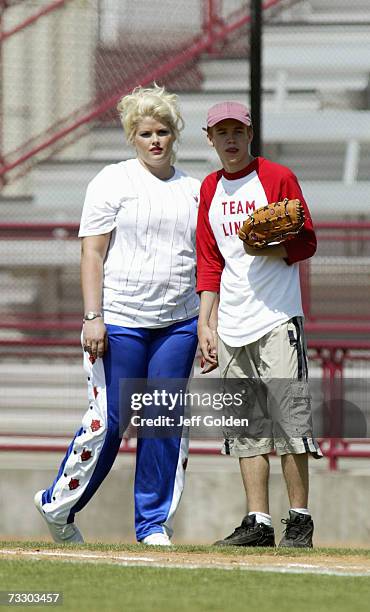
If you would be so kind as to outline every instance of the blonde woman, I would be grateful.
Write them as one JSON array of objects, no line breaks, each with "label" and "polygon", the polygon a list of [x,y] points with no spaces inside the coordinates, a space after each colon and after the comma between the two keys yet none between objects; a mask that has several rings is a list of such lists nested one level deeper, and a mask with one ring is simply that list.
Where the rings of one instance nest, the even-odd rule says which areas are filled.
[{"label": "blonde woman", "polygon": [[[85,365],[88,377],[89,403],[80,429],[71,443],[54,482],[49,488],[36,493],[35,503],[56,542],[83,542],[83,537],[74,522],[75,514],[87,504],[110,470],[119,449],[122,435],[130,420],[124,383],[140,379],[187,379],[190,374],[197,345],[197,328],[198,299],[195,290],[195,232],[198,202],[199,182],[174,167],[174,145],[183,126],[176,96],[159,87],[137,88],[129,95],[122,98],[117,107],[126,137],[136,150],[136,158],[105,167],[88,185],[79,234],[82,239],[81,273],[84,308],[83,340]],[[135,523],[137,540],[146,544],[171,545],[171,523],[182,493],[189,441],[181,436],[156,435],[152,433],[138,438],[135,484]]]}]

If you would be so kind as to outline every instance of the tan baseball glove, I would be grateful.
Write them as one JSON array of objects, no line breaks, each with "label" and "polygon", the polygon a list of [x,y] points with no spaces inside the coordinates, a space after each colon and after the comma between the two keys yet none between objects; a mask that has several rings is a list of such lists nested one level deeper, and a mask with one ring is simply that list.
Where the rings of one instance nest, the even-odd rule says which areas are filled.
[{"label": "tan baseball glove", "polygon": [[287,198],[282,201],[271,203],[254,211],[243,224],[238,232],[239,238],[250,246],[256,248],[263,248],[272,242],[280,243],[294,237],[302,229],[305,219],[303,207],[298,199],[287,200]]}]

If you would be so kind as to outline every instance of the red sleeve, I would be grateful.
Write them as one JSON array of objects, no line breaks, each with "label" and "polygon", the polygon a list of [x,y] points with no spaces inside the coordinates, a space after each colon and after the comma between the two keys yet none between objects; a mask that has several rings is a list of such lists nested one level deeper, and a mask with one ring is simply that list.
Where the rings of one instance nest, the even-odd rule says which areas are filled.
[{"label": "red sleeve", "polygon": [[196,236],[197,266],[197,292],[208,291],[219,292],[221,276],[224,266],[224,259],[221,254],[209,221],[209,210],[217,187],[217,183],[221,176],[221,172],[217,172],[210,175],[203,181],[200,192],[200,200],[197,225]]},{"label": "red sleeve", "polygon": [[284,243],[287,253],[285,260],[288,265],[307,259],[313,256],[316,250],[317,244],[316,237],[310,213],[297,179],[292,172],[288,172],[282,180],[280,199],[286,198],[300,200],[305,212],[305,222],[303,228],[296,237]]}]

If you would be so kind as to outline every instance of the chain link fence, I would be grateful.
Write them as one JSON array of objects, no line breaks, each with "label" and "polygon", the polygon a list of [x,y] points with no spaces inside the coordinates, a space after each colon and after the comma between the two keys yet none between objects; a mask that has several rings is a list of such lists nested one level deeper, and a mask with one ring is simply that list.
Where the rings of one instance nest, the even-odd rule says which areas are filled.
[{"label": "chain link fence", "polygon": [[[69,223],[78,224],[87,183],[104,165],[129,158],[134,153],[125,143],[115,108],[118,99],[135,86],[157,82],[178,93],[186,125],[179,148],[178,165],[200,180],[218,164],[201,131],[209,105],[228,98],[249,102],[249,49],[250,3],[239,0],[159,0],[1,0],[0,5],[0,180],[2,189],[0,196],[0,316],[18,320],[36,313],[41,320],[50,315],[81,317],[78,261],[79,244],[64,226]],[[315,221],[369,221],[370,201],[370,43],[368,33],[370,10],[368,1],[290,0],[266,0],[263,4],[264,25],[263,46],[263,123],[264,155],[288,166],[298,175]],[[311,266],[311,312],[318,316],[346,317],[350,312],[364,320],[368,311],[368,248],[354,228],[350,241],[321,238],[319,251]],[[1,331],[2,338],[27,338],[27,330],[6,328]],[[30,234],[34,224],[55,224],[42,235]],[[8,225],[25,224],[17,233],[9,234]]]}]

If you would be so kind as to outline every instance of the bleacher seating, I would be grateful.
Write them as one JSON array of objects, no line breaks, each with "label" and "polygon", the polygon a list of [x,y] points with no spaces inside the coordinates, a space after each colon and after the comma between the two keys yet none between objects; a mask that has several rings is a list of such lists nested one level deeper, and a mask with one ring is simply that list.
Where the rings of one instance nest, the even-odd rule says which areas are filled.
[{"label": "bleacher seating", "polygon": [[[345,33],[326,28],[321,32],[303,32],[303,28],[286,27],[277,31],[271,30],[264,36],[263,69],[263,89],[274,94],[276,107],[282,110],[292,94],[314,92],[319,105],[323,104],[323,93],[330,91],[340,95],[336,102],[337,106],[343,106],[342,94],[346,92],[356,92],[366,90],[369,84],[370,60],[370,43],[367,29],[357,34],[351,32]],[[223,59],[203,61],[201,66],[204,77],[203,87],[205,91],[223,92],[244,90],[248,79],[248,67],[242,58],[238,60]]]},{"label": "bleacher seating", "polygon": [[[265,109],[263,127],[266,155],[292,168],[304,183],[308,191],[314,193],[315,214],[326,217],[331,214],[335,217],[344,213],[345,199],[344,192],[350,196],[352,214],[370,214],[370,184],[368,173],[370,158],[370,111],[341,110],[309,111],[292,111],[278,112]],[[125,144],[121,127],[97,129],[93,132],[94,146],[91,158],[82,163],[68,162],[44,162],[35,171],[35,184],[37,188],[33,205],[27,203],[24,207],[23,220],[79,221],[87,182],[107,163],[113,163],[132,156],[132,149]],[[208,173],[218,167],[219,163],[202,130],[208,106],[221,97],[214,94],[191,95],[182,95],[182,107],[187,128],[182,136],[178,157],[178,166],[201,179]],[[238,92],[232,98],[242,101],[244,96]],[[354,197],[353,193],[359,193],[361,197]]]},{"label": "bleacher seating", "polygon": [[[312,2],[298,2],[279,17],[280,21],[266,25],[264,36],[264,64],[263,135],[266,155],[292,168],[306,185],[309,192],[315,192],[318,212],[325,208],[328,214],[336,214],[337,208],[329,203],[338,197],[320,198],[320,192],[327,192],[326,182],[330,181],[330,194],[340,194],[346,185],[353,185],[353,190],[361,192],[361,198],[352,198],[360,214],[368,212],[370,200],[370,183],[368,170],[370,162],[370,43],[367,25],[360,22],[359,16],[370,13],[369,3],[355,0],[348,9],[348,3]],[[1,203],[11,221],[21,215],[24,220],[78,220],[87,183],[102,166],[132,156],[132,150],[125,142],[121,128],[117,125],[96,127],[89,136],[89,159],[56,160],[41,164],[32,172],[33,200],[8,206],[6,200]],[[219,164],[201,130],[208,106],[221,99],[230,98],[242,101],[249,100],[249,68],[245,59],[222,59],[218,58],[201,61],[199,68],[203,76],[202,92],[179,92],[186,125],[179,151],[178,165],[200,179]],[[341,23],[344,16],[348,16],[348,26]],[[319,21],[320,16],[327,16]]]},{"label": "bleacher seating", "polygon": [[[280,21],[266,26],[264,37],[264,82],[263,131],[266,155],[292,168],[298,174],[314,220],[370,219],[370,41],[365,20],[370,21],[370,0],[307,0],[296,4],[279,17]],[[73,431],[86,404],[85,383],[80,360],[66,358],[61,366],[48,353],[40,362],[32,363],[32,346],[26,346],[30,331],[3,327],[0,331],[0,338],[23,341],[29,352],[17,366],[5,347],[0,379],[3,390],[1,401],[4,433],[61,434]],[[56,314],[81,313],[79,270],[79,245],[77,240],[65,240],[61,239],[29,240],[0,239],[0,312],[21,317],[51,312],[51,322],[57,322]],[[0,202],[3,220],[28,222],[79,222],[86,184],[103,165],[131,157],[133,151],[125,142],[122,130],[118,125],[97,125],[88,137],[89,159],[56,159],[39,165],[32,172],[32,198],[15,200],[3,198]],[[178,155],[178,166],[201,179],[219,165],[201,129],[209,106],[221,99],[231,98],[245,102],[249,95],[249,67],[245,59],[217,59],[203,59],[199,66],[203,78],[202,91],[179,93],[186,125]],[[370,262],[369,241],[356,251],[343,242],[320,245],[318,254],[311,262],[311,296],[316,304],[313,313],[330,316],[332,312],[368,318],[369,284],[365,284]],[[38,332],[45,338],[51,338],[55,332]],[[78,330],[68,335],[78,339]],[[67,337],[60,331],[57,338]]]},{"label": "bleacher seating", "polygon": [[[370,19],[370,3],[366,0],[345,1],[307,0],[293,3],[271,23],[267,24],[264,31],[263,100],[263,137],[266,156],[291,167],[299,177],[314,220],[342,219],[349,215],[353,218],[370,219],[370,41],[365,21]],[[32,197],[17,200],[1,198],[2,218],[7,221],[38,222],[79,222],[87,182],[104,166],[132,156],[132,149],[125,142],[121,127],[117,124],[97,124],[87,138],[89,154],[87,159],[60,156],[51,161],[41,163],[31,172]],[[47,308],[46,303],[61,304],[62,311],[79,307],[78,268],[78,241],[49,240],[39,241],[33,250],[30,241],[0,240],[0,308]],[[249,95],[249,67],[245,59],[221,59],[218,55],[202,60],[198,67],[203,78],[202,91],[179,92],[186,128],[182,136],[178,157],[178,167],[201,179],[220,164],[202,131],[208,107],[219,100],[230,98],[245,102]],[[21,278],[24,283],[24,293],[18,290],[16,281],[14,291],[9,291],[12,281]]]},{"label": "bleacher seating", "polygon": [[321,23],[334,22],[347,24],[354,23],[359,23],[370,20],[370,8],[368,0],[353,0],[350,2],[347,0],[320,0],[305,0],[293,5],[292,10],[286,12],[292,17],[303,17],[306,23]]}]

